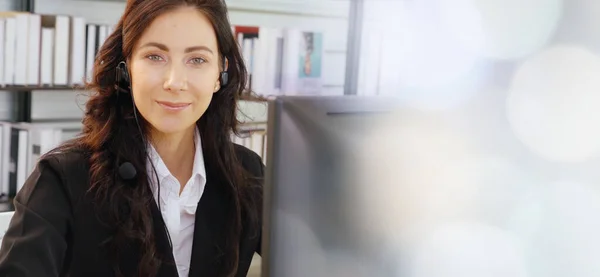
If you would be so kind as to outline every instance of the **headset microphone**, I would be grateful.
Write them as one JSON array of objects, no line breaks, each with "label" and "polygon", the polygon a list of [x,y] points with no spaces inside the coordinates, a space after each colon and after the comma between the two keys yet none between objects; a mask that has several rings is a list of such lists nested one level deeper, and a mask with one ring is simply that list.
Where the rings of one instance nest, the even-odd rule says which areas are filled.
[{"label": "headset microphone", "polygon": [[125,180],[131,180],[135,178],[137,174],[137,172],[135,168],[132,163],[128,162],[123,162],[119,167],[118,172],[121,178]]}]

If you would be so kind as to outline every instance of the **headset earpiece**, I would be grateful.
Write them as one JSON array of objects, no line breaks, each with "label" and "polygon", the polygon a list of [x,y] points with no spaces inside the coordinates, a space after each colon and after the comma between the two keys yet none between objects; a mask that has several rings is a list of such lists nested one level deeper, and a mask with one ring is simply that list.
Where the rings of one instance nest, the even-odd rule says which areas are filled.
[{"label": "headset earpiece", "polygon": [[228,72],[226,71],[222,71],[224,72],[221,72],[220,80],[221,86],[222,87],[226,85],[227,85],[228,79]]},{"label": "headset earpiece", "polygon": [[227,64],[227,60],[225,56],[223,59],[223,69],[221,73],[220,74],[220,86],[223,87],[227,85],[229,77],[228,79]]},{"label": "headset earpiece", "polygon": [[125,62],[121,61],[117,66],[116,68],[115,85],[117,92],[120,92],[129,93],[130,89],[130,78],[127,66]]}]

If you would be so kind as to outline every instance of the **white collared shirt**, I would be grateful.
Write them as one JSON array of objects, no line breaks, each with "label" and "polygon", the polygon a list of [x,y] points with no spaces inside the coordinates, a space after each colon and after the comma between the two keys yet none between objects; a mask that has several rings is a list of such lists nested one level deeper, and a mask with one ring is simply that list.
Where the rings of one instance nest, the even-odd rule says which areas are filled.
[{"label": "white collared shirt", "polygon": [[194,142],[195,142],[195,152],[192,176],[187,182],[180,196],[179,193],[181,186],[179,182],[170,172],[161,158],[151,144],[148,148],[149,158],[153,163],[160,182],[160,203],[158,203],[158,188],[155,175],[153,171],[152,167],[149,163],[147,168],[150,178],[150,185],[161,212],[171,238],[173,249],[173,254],[178,272],[180,277],[187,277],[189,272],[192,251],[195,217],[196,209],[205,187],[206,181],[206,173],[201,144],[200,135],[196,127]]}]

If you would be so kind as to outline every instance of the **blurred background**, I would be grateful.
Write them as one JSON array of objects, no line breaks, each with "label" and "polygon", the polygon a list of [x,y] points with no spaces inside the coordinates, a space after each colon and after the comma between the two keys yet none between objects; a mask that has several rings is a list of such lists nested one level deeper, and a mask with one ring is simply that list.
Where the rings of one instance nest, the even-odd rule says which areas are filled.
[{"label": "blurred background", "polygon": [[[298,222],[290,222],[311,258],[288,265],[326,274],[307,274],[302,276],[365,276],[462,277],[488,276],[543,277],[600,277],[600,156],[600,2],[595,0],[227,0],[232,27],[251,74],[248,90],[256,93],[244,95],[239,114],[244,135],[233,139],[259,153],[267,163],[268,100],[283,95],[390,97],[402,103],[397,112],[369,125],[370,130],[351,151],[352,167],[345,171],[353,197],[352,207],[346,210],[361,250],[370,254],[363,259],[332,259],[318,234]],[[87,76],[95,54],[123,12],[125,0],[0,0],[0,178],[0,188],[7,204],[35,164],[36,157],[79,132],[87,93],[79,88]],[[261,258],[257,257],[250,276],[259,276]],[[345,272],[334,272],[331,268],[344,262]]]}]

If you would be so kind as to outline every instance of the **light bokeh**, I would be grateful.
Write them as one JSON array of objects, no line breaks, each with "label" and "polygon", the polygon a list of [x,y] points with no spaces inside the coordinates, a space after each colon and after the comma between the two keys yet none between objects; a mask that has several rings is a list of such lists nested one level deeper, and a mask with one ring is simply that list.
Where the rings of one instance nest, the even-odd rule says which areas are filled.
[{"label": "light bokeh", "polygon": [[585,277],[600,276],[600,264],[597,260],[600,255],[600,220],[597,216],[600,212],[600,188],[595,184],[566,179],[542,184],[529,191],[529,197],[523,199],[514,213],[509,227],[523,242],[527,252],[527,262],[533,277],[555,277],[570,276]]},{"label": "light bokeh", "polygon": [[478,85],[487,73],[484,67],[480,62],[476,53],[460,45],[458,40],[443,30],[443,24],[432,10],[435,7],[423,2],[408,3],[402,10],[394,10],[394,21],[395,27],[386,32],[381,51],[380,91],[381,95],[395,95],[404,99],[408,105],[424,110],[438,110],[451,109],[463,104],[478,91]]},{"label": "light bokeh", "polygon": [[414,251],[414,258],[407,276],[414,277],[479,277],[483,276],[490,277],[529,277],[524,252],[519,239],[509,232],[493,226],[467,222],[458,222],[447,224],[441,224],[429,232]]},{"label": "light bokeh", "polygon": [[463,46],[474,51],[483,57],[501,60],[513,60],[526,57],[536,52],[546,45],[555,33],[563,12],[563,0],[439,0],[441,17],[444,25]]},{"label": "light bokeh", "polygon": [[600,57],[583,47],[571,45],[563,45],[550,48],[534,56],[520,65],[514,75],[510,88],[507,104],[507,115],[516,136],[535,153],[546,159],[565,162],[580,162],[597,155],[600,151],[600,110],[598,106],[600,102]]}]

